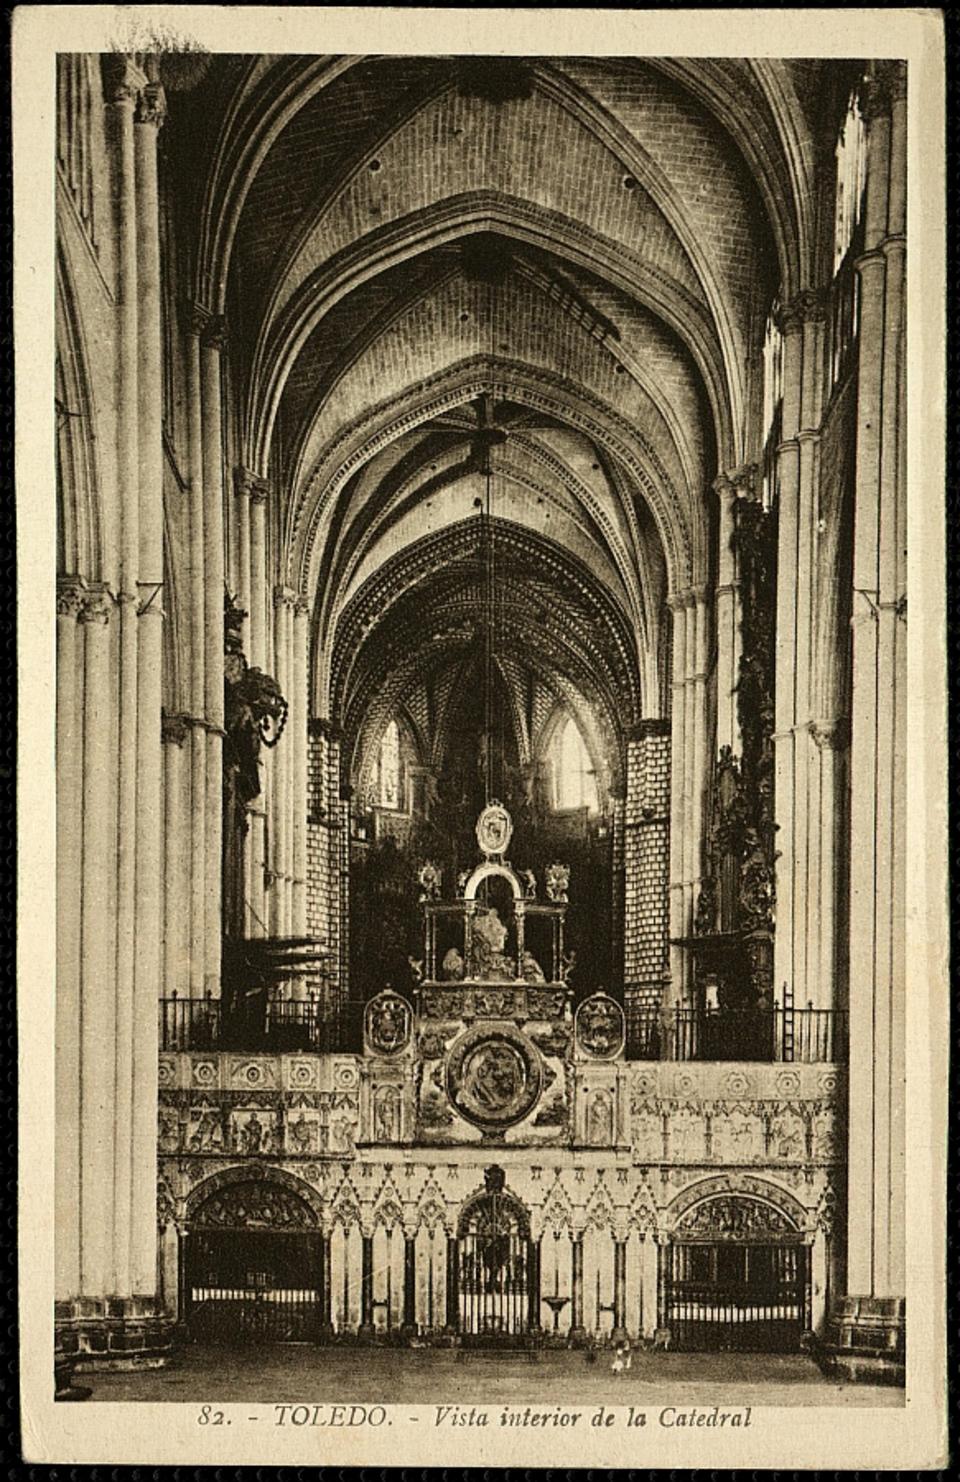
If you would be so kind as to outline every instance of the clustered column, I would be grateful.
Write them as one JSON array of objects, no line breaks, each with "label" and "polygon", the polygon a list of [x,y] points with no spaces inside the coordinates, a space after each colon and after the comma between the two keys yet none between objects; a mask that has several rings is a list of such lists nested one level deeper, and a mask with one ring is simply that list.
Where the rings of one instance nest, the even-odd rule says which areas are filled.
[{"label": "clustered column", "polygon": [[[155,1341],[150,1322],[156,1295],[156,1083],[164,818],[160,688],[164,582],[161,334],[157,136],[165,111],[163,88],[130,58],[117,55],[105,62],[105,130],[112,170],[116,408],[114,456],[104,458],[106,520],[98,572],[79,574],[61,585],[58,613],[58,901],[57,1095],[57,1294],[61,1315],[82,1326],[81,1347],[107,1347],[125,1317],[137,1318],[144,1343]],[[95,1327],[108,1313],[108,1301],[117,1329]]]},{"label": "clustered column", "polygon": [[[671,726],[670,928],[670,939],[688,937],[692,932],[695,905],[703,868],[705,785],[707,770],[707,672],[709,641],[709,617],[706,589],[697,587],[672,597],[669,602],[673,617],[673,656]],[[670,947],[670,1003],[689,1003],[692,990],[691,954],[680,947]]]},{"label": "clustered column", "polygon": [[835,974],[822,978],[823,958],[834,956],[829,946],[824,952],[820,910],[822,870],[833,873],[835,836],[821,803],[821,760],[817,708],[825,686],[815,680],[815,656],[820,615],[818,608],[819,451],[825,369],[824,296],[806,289],[782,309],[783,357],[782,439],[777,449],[779,500],[777,606],[777,657],[774,746],[775,768],[775,813],[778,829],[777,888],[777,929],[774,952],[774,984],[778,993],[786,986],[795,1004],[833,1007]]},{"label": "clustered column", "polygon": [[[265,516],[269,490],[268,481],[239,466],[234,472],[235,523],[237,528],[238,602],[247,614],[244,624],[244,648],[249,665],[262,670],[273,668],[267,661],[267,593]],[[270,763],[265,757],[262,771],[264,790],[248,807],[244,855],[245,932],[251,936],[264,936],[268,931],[265,885],[266,857],[266,794],[269,789]]]},{"label": "clustered column", "polygon": [[890,63],[877,70],[861,101],[869,130],[864,252],[857,265],[862,293],[854,531],[853,687],[851,760],[850,1005],[850,1119],[848,1231],[848,1292],[878,1297],[904,1294],[904,1033],[905,842],[906,584],[905,410],[903,321],[905,268],[906,81],[904,64]]},{"label": "clustered column", "polygon": [[736,756],[740,754],[741,742],[737,700],[742,646],[741,621],[740,572],[736,544],[737,508],[739,499],[755,498],[756,465],[748,465],[719,476],[713,485],[718,499],[718,517],[717,583],[715,596],[717,699],[715,750],[728,746]]}]

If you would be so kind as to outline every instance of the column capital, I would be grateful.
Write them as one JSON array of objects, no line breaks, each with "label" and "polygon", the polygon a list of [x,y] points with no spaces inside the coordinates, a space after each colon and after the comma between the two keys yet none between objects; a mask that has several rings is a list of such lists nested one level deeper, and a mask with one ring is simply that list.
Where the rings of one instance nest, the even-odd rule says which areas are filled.
[{"label": "column capital", "polygon": [[131,56],[119,53],[109,53],[102,58],[102,71],[105,101],[109,104],[120,105],[124,104],[135,105],[148,82],[146,75]]},{"label": "column capital", "polygon": [[712,487],[722,504],[731,504],[736,496],[736,487],[728,474],[721,472],[713,481]]},{"label": "column capital", "polygon": [[254,503],[265,503],[272,489],[269,480],[238,464],[234,469],[234,485],[235,493],[241,497],[247,497]]},{"label": "column capital", "polygon": [[161,712],[161,739],[163,743],[172,744],[182,747],[185,743],[191,729],[190,719],[185,714]]},{"label": "column capital", "polygon": [[284,606],[293,608],[297,602],[299,594],[293,589],[281,584],[276,586],[275,585],[273,597],[275,607],[279,608]]},{"label": "column capital", "polygon": [[312,735],[318,736],[330,741],[340,741],[343,735],[342,728],[326,717],[311,717],[309,721],[309,730]]},{"label": "column capital", "polygon": [[79,617],[80,621],[86,623],[106,625],[109,620],[112,608],[112,603],[109,593],[104,589],[97,591],[92,591],[85,595]]},{"label": "column capital", "polygon": [[82,578],[76,577],[60,577],[57,581],[57,592],[56,597],[58,617],[77,619],[80,615],[87,595],[87,588]]},{"label": "column capital", "polygon": [[850,720],[846,717],[827,721],[814,722],[811,727],[811,733],[818,747],[821,751],[825,749],[839,751],[847,749],[850,743],[851,733]]},{"label": "column capital", "polygon": [[784,335],[800,332],[806,323],[823,320],[827,312],[827,294],[824,289],[808,287],[799,291],[794,298],[780,307],[777,314],[778,327]]},{"label": "column capital", "polygon": [[136,124],[154,125],[159,129],[165,120],[167,111],[165,90],[161,84],[151,81],[138,94],[135,115]]},{"label": "column capital", "polygon": [[666,737],[670,735],[671,729],[671,723],[668,719],[657,717],[643,718],[628,729],[628,741],[641,741],[654,736]]},{"label": "column capital", "polygon": [[293,604],[295,617],[306,617],[310,615],[311,605],[309,599],[304,593],[296,593]]},{"label": "column capital", "polygon": [[185,300],[182,306],[182,323],[185,334],[202,337],[211,321],[213,316],[207,308],[198,302],[191,300]]},{"label": "column capital", "polygon": [[223,315],[211,314],[201,336],[201,342],[203,347],[221,351],[226,343],[227,334],[226,321]]},{"label": "column capital", "polygon": [[713,482],[713,487],[721,501],[732,501],[737,498],[755,500],[757,496],[757,486],[761,471],[758,463],[748,463],[728,471],[722,471]]}]

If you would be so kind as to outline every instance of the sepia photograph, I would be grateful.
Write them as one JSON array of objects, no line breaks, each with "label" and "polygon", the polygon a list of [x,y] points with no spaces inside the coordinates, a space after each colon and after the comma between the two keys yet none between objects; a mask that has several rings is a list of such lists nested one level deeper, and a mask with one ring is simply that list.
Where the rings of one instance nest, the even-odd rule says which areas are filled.
[{"label": "sepia photograph", "polygon": [[[49,1135],[23,1219],[38,1218],[35,1412],[23,1401],[29,1461],[273,1461],[660,1464],[756,1465],[760,1443],[803,1467],[812,1423],[834,1439],[828,1466],[857,1464],[856,1437],[901,1435],[915,1388],[933,1421],[913,1451],[861,1452],[865,1465],[943,1465],[941,1166],[946,937],[944,821],[921,822],[944,786],[942,451],[941,341],[921,327],[943,284],[907,291],[917,199],[942,223],[941,180],[925,181],[914,113],[921,64],[942,90],[942,35],[933,12],[896,12],[843,38],[841,12],[793,12],[783,42],[697,50],[695,15],[638,17],[626,42],[572,12],[486,12],[459,35],[447,12],[310,10],[246,39],[260,11],[99,6],[69,46],[65,7],[18,10],[20,78],[42,54],[46,90],[27,161],[51,180],[43,330],[19,312],[18,342],[44,362],[36,436],[47,515],[20,460],[17,495],[44,593],[51,731],[30,784],[50,792],[49,896],[20,910],[50,964],[37,1034],[51,1065],[29,1092]],[[497,19],[527,24],[528,45],[497,46]],[[934,484],[910,484],[922,453]]]}]

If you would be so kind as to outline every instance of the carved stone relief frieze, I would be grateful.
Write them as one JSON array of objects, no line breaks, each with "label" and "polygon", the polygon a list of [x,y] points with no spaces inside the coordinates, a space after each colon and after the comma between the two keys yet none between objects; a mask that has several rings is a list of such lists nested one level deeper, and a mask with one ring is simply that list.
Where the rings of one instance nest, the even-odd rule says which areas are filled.
[{"label": "carved stone relief frieze", "polygon": [[205,1098],[198,1102],[191,1103],[188,1110],[184,1146],[188,1153],[211,1153],[222,1152],[226,1145],[223,1122],[223,1109],[221,1105]]}]

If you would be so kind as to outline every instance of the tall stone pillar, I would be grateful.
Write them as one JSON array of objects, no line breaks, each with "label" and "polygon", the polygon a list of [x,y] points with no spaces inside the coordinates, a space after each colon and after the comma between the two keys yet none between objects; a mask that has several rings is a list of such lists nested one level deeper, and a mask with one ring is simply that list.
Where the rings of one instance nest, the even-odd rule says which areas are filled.
[{"label": "tall stone pillar", "polygon": [[[245,469],[238,467],[234,469],[233,494],[233,517],[235,580],[232,594],[238,607],[244,614],[240,628],[241,646],[251,664],[251,518],[250,501],[251,479]],[[242,845],[243,865],[243,902],[242,929],[245,936],[257,935],[255,911],[251,897],[251,883],[255,875],[254,854],[255,842],[250,824],[251,816],[249,811]]]},{"label": "tall stone pillar", "polygon": [[134,110],[147,78],[128,58],[118,57],[111,61],[108,100],[112,138],[116,259],[116,431],[117,483],[120,490],[119,639],[120,652],[117,775],[118,801],[113,857],[117,872],[116,923],[116,987],[112,1043],[116,1057],[112,1084],[115,1093],[114,1122],[111,1138],[115,1164],[113,1174],[114,1240],[112,1290],[123,1294],[130,1290],[130,1225],[132,1206],[133,1051],[137,912],[137,832],[139,707],[138,664],[139,653],[140,499],[139,391],[138,219]]},{"label": "tall stone pillar", "polygon": [[163,892],[161,996],[168,997],[174,991],[185,997],[183,985],[187,978],[189,955],[189,852],[192,821],[188,804],[190,751],[189,746],[191,731],[182,715],[164,715],[162,722],[164,777],[164,867]]},{"label": "tall stone pillar", "polygon": [[204,724],[206,689],[205,666],[205,522],[203,468],[202,403],[200,363],[201,355],[200,342],[211,316],[199,305],[187,304],[184,316],[184,350],[189,472],[189,687],[191,719],[190,745],[191,813],[189,879],[189,995],[202,998],[206,982],[206,888],[207,882],[206,797],[207,732]]},{"label": "tall stone pillar", "polygon": [[528,1328],[533,1335],[541,1331],[541,1266],[542,1236],[530,1240],[528,1250]]},{"label": "tall stone pillar", "polygon": [[668,1306],[668,1295],[672,1249],[668,1236],[658,1233],[656,1237],[657,1259],[657,1327],[662,1329],[668,1326],[669,1313]]},{"label": "tall stone pillar", "polygon": [[626,1326],[626,1264],[627,1242],[625,1238],[614,1237],[613,1244],[614,1266],[614,1304],[612,1337],[614,1341],[626,1342],[628,1337]]},{"label": "tall stone pillar", "polygon": [[130,1276],[132,1294],[155,1295],[157,1274],[156,1206],[158,1005],[160,989],[161,935],[162,764],[161,745],[162,597],[164,576],[162,416],[163,412],[157,152],[157,133],[165,112],[163,88],[151,82],[139,95],[134,132],[137,196],[139,499],[137,804],[136,809],[136,933],[134,999],[132,1016],[131,1219]]},{"label": "tall stone pillar", "polygon": [[332,1239],[330,1229],[324,1229],[320,1238],[319,1269],[320,1291],[320,1330],[322,1335],[327,1336],[332,1332]]},{"label": "tall stone pillar", "polygon": [[455,1235],[448,1233],[446,1253],[446,1331],[451,1334],[458,1333],[460,1328],[459,1297],[459,1245]]},{"label": "tall stone pillar", "polygon": [[404,1231],[404,1268],[402,1332],[409,1336],[416,1334],[416,1233]]},{"label": "tall stone pillar", "polygon": [[624,931],[624,981],[628,988],[627,1007],[646,1014],[659,1008],[667,962],[669,899],[670,721],[652,718],[639,721],[628,737],[626,791],[623,823]]},{"label": "tall stone pillar", "polygon": [[846,760],[850,728],[846,719],[816,724],[811,732],[818,751],[819,849],[819,895],[810,903],[818,931],[817,946],[819,955],[817,1005],[824,1008],[838,1007],[837,986],[840,969],[840,952],[841,924],[838,911],[839,859],[842,838],[843,800],[846,783]]},{"label": "tall stone pillar", "polygon": [[798,567],[800,458],[799,432],[801,423],[803,352],[803,322],[799,300],[784,307],[779,320],[783,339],[783,397],[781,419],[781,441],[777,449],[778,523],[775,714],[774,727],[775,815],[777,826],[776,898],[777,912],[774,946],[774,994],[779,998],[785,992],[793,997],[796,974],[795,950],[796,938],[794,887],[795,860],[796,758],[797,571]]},{"label": "tall stone pillar", "polygon": [[688,825],[690,837],[688,927],[691,931],[704,868],[704,846],[709,727],[707,713],[707,686],[710,642],[709,602],[706,587],[694,589],[691,609],[693,624],[692,660],[689,681],[691,696],[692,728],[692,749],[691,790]]},{"label": "tall stone pillar", "polygon": [[[271,796],[272,818],[270,927],[273,935],[282,937],[291,934],[290,906],[292,871],[293,811],[293,784],[291,746],[277,747],[273,760]],[[296,595],[286,586],[277,586],[274,591],[274,673],[281,690],[291,703],[291,724],[294,699],[291,670],[293,611]]]},{"label": "tall stone pillar", "polygon": [[[110,918],[110,876],[115,865],[115,803],[112,797],[111,739],[115,717],[112,687],[109,621],[113,605],[106,593],[90,593],[81,612],[84,651],[82,876],[80,1048],[80,1296],[102,1301],[118,1289],[113,1235],[120,1211],[114,1207],[117,1064],[116,960],[107,924]],[[121,1225],[125,1239],[129,1225]]]},{"label": "tall stone pillar", "polygon": [[717,693],[716,749],[726,745],[739,755],[740,745],[737,717],[736,691],[738,679],[738,653],[737,642],[739,626],[738,595],[734,541],[737,488],[727,475],[721,474],[714,483],[719,509],[716,601]]},{"label": "tall stone pillar", "polygon": [[373,1233],[363,1233],[361,1255],[361,1313],[360,1336],[372,1338],[374,1334],[373,1312],[374,1308],[373,1287]]},{"label": "tall stone pillar", "polygon": [[584,1263],[583,1234],[581,1230],[571,1234],[571,1325],[569,1337],[571,1342],[583,1342],[586,1338],[584,1323],[584,1294],[583,1283]]},{"label": "tall stone pillar", "polygon": [[[267,670],[267,595],[265,514],[269,489],[266,481],[247,474],[246,479],[248,493],[250,537],[249,608],[249,662],[254,667]],[[272,768],[264,767],[264,793],[249,812],[247,894],[249,905],[249,928],[251,935],[262,936],[268,933],[268,910],[265,893],[266,853],[266,819],[268,815],[268,800],[272,786]]]},{"label": "tall stone pillar", "polygon": [[204,504],[204,683],[207,730],[205,793],[205,991],[218,997],[220,989],[222,848],[222,749],[224,714],[224,604],[225,582],[223,467],[223,436],[221,402],[221,353],[226,336],[222,318],[215,318],[206,326],[201,343],[202,435]]},{"label": "tall stone pillar", "polygon": [[78,620],[84,608],[85,586],[78,578],[58,580],[57,603],[57,703],[56,714],[57,912],[55,1196],[55,1299],[68,1300],[80,1292],[79,1210],[80,1206],[81,1025],[80,970],[82,851],[83,649],[78,641]]},{"label": "tall stone pillar", "polygon": [[861,98],[868,134],[864,252],[857,264],[861,293],[860,347],[854,529],[854,574],[850,877],[850,1115],[846,1321],[856,1328],[884,1326],[893,1362],[902,1363],[904,1270],[904,1068],[905,804],[904,753],[906,648],[903,299],[905,262],[906,78],[902,63],[879,65]]},{"label": "tall stone pillar", "polygon": [[292,930],[294,935],[305,935],[307,912],[307,778],[309,603],[302,595],[295,600],[293,623],[293,678],[290,723],[293,729],[291,766],[293,775]]},{"label": "tall stone pillar", "polygon": [[[684,886],[685,768],[687,617],[687,607],[684,594],[678,594],[668,599],[672,617],[671,745],[670,824],[670,883],[669,936],[673,942],[686,934]],[[671,945],[670,950],[670,982],[668,1002],[672,1005],[682,1003],[685,995],[687,968],[687,955],[682,948]]]}]

